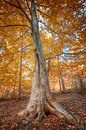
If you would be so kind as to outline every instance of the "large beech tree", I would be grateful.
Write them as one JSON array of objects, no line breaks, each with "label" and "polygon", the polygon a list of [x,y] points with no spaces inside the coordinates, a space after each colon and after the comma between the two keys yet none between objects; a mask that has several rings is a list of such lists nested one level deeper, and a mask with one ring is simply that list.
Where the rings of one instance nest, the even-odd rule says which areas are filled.
[{"label": "large beech tree", "polygon": [[45,64],[45,60],[43,54],[41,40],[40,38],[39,27],[37,15],[35,1],[33,0],[29,3],[31,3],[30,8],[29,6],[31,17],[31,26],[32,36],[34,44],[34,48],[35,50],[34,52],[35,56],[34,54],[35,60],[35,66],[33,78],[32,84],[32,88],[30,100],[28,104],[26,109],[19,113],[19,116],[25,116],[29,114],[29,118],[37,118],[38,122],[39,121],[44,117],[46,116],[46,112],[48,111],[53,114],[58,116],[59,118],[63,118],[65,117],[68,121],[72,121],[71,124],[74,120],[75,121],[73,117],[69,114],[61,104],[57,102],[55,98],[52,96],[50,91],[48,78]]},{"label": "large beech tree", "polygon": [[[69,12],[68,16],[68,20],[71,13],[69,10],[70,7],[72,11],[73,10],[74,10],[73,6],[76,5],[77,1],[78,0],[69,0],[67,5],[67,3],[64,3],[68,1],[61,0],[59,3],[59,0],[47,0],[42,1],[38,0],[1,0],[2,4],[1,3],[1,7],[3,3],[3,7],[1,13],[3,12],[3,8],[7,8],[6,9],[5,11],[9,11],[9,12],[14,14],[16,13],[18,14],[19,12],[19,15],[26,18],[28,22],[28,26],[27,24],[26,26],[27,22],[25,24],[25,18],[24,20],[24,24],[17,24],[13,25],[8,24],[8,22],[5,22],[4,25],[1,25],[2,29],[3,27],[18,26],[27,27],[29,31],[30,29],[34,45],[34,53],[35,65],[32,84],[32,89],[30,99],[28,104],[26,108],[21,112],[17,115],[24,117],[28,115],[30,119],[35,118],[39,121],[44,117],[45,117],[47,112],[49,112],[59,117],[59,118],[63,118],[68,121],[68,122],[73,123],[76,121],[74,117],[52,96],[50,89],[47,72],[46,70],[45,59],[43,53],[42,45],[40,36],[39,25],[39,21],[42,19],[41,23],[46,26],[49,30],[58,35],[61,33],[59,32],[58,34],[57,31],[59,31],[57,24],[59,25],[60,21],[64,20],[63,19],[62,16],[59,21],[58,17],[60,12],[61,14],[63,11],[63,9],[61,9],[66,7],[68,10],[66,10],[64,14],[68,11]],[[53,30],[43,23],[45,20],[44,16],[48,18],[46,18],[46,23],[48,20],[50,26],[50,24],[51,24],[54,29],[55,30]],[[51,22],[50,19],[50,18],[53,13],[52,20]],[[70,2],[72,2],[72,5],[70,5]],[[48,13],[49,13],[49,15],[45,14]],[[54,24],[55,26],[54,28],[53,26]],[[54,18],[57,17],[57,19]],[[59,12],[58,14],[57,11]],[[12,12],[11,10],[12,8]],[[3,18],[2,19],[3,21]]]}]

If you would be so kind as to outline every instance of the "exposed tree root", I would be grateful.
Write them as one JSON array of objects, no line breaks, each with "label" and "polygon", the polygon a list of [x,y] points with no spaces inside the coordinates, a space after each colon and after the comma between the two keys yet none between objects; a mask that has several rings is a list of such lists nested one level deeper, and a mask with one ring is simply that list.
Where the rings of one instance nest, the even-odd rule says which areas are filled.
[{"label": "exposed tree root", "polygon": [[73,124],[75,124],[77,122],[75,118],[63,107],[60,103],[55,100],[48,100],[48,101],[51,106],[47,106],[49,107],[50,114],[52,111],[53,113],[54,114],[60,118],[61,119],[65,119],[68,123]]},{"label": "exposed tree root", "polygon": [[26,109],[25,109],[20,112],[18,114],[19,117],[25,117],[29,115],[29,111]]},{"label": "exposed tree root", "polygon": [[38,115],[36,119],[36,120],[40,122],[43,118],[46,118],[46,116],[44,112],[42,113],[38,113]]},{"label": "exposed tree root", "polygon": [[58,118],[63,119],[69,123],[70,124],[75,124],[76,123],[76,119],[65,109],[62,105],[55,100],[50,100],[50,98],[47,102],[46,100],[45,109],[44,110],[40,109],[42,111],[38,111],[38,107],[40,107],[36,105],[38,104],[34,104],[37,106],[33,108],[36,108],[34,110],[34,112],[32,108],[32,112],[30,108],[30,111],[27,109],[24,110],[18,114],[18,116],[26,118],[24,117],[29,115],[28,119],[35,119],[36,117],[36,120],[40,122],[43,118],[46,118],[46,112],[50,112],[52,114],[57,116]]},{"label": "exposed tree root", "polygon": [[76,122],[75,118],[59,103],[57,101],[52,95],[50,91],[48,80],[46,72],[45,66],[44,64],[40,64],[41,60],[40,62],[40,57],[37,53],[37,59],[38,61],[35,67],[34,76],[33,75],[32,90],[30,100],[27,106],[27,108],[17,115],[24,117],[28,115],[29,113],[29,119],[33,119],[34,117],[37,121],[41,121],[45,116],[46,118],[46,112],[50,112],[50,113],[55,115],[61,119],[65,119],[68,123],[73,124],[77,123]]}]

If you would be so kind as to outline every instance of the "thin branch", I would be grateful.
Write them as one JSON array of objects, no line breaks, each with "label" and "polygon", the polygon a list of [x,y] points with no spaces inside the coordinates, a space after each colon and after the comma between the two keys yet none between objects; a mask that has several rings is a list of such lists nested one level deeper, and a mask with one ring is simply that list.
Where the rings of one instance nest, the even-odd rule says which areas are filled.
[{"label": "thin branch", "polygon": [[37,11],[46,16],[48,17],[50,16],[40,10],[38,9],[36,9]]},{"label": "thin branch", "polygon": [[31,21],[27,14],[26,13],[23,9],[18,1],[19,0],[17,0],[18,6],[8,1],[4,0],[4,2],[12,6],[21,10],[29,21],[31,24]]},{"label": "thin branch", "polygon": [[80,55],[84,53],[86,54],[85,50],[86,50],[85,48],[83,51],[81,51],[73,53],[69,52],[71,53],[65,53],[65,52],[57,54],[51,57],[44,59],[46,60],[53,59],[58,57],[64,54],[65,55],[73,55],[73,56],[77,55],[75,56]]},{"label": "thin branch", "polygon": [[23,34],[10,44],[7,46],[5,47],[8,47],[13,44],[17,42],[19,40],[29,31],[27,29]]},{"label": "thin branch", "polygon": [[23,13],[24,13],[26,17],[29,21],[31,25],[31,20],[23,9],[20,4],[18,0],[17,1],[17,2],[19,6],[19,7]]},{"label": "thin branch", "polygon": [[44,7],[45,8],[49,8],[49,6],[47,5],[42,5],[44,4],[37,5],[36,3],[36,6]]},{"label": "thin branch", "polygon": [[45,1],[43,0],[38,4],[35,5],[39,6]]},{"label": "thin branch", "polygon": [[22,24],[18,25],[17,24],[15,25],[4,25],[0,26],[1,27],[9,27],[18,26],[23,27],[21,26],[26,27],[31,28],[27,25],[20,25]]},{"label": "thin branch", "polygon": [[[33,45],[34,44],[30,44],[26,46],[20,50],[13,54],[14,55],[15,55],[20,52],[21,52],[28,47]],[[12,60],[12,61],[6,64],[2,67],[0,68],[1,70],[12,63],[14,60]],[[19,56],[14,57],[17,58]]]},{"label": "thin branch", "polygon": [[[7,46],[5,47],[8,47],[16,42],[22,38],[28,31],[27,29],[24,33],[25,34],[23,34],[18,38],[10,44]],[[31,44],[27,46],[22,49],[22,50],[29,46],[33,45]],[[20,52],[21,52],[21,50],[20,50],[15,53]],[[12,49],[11,47],[10,49]]]},{"label": "thin branch", "polygon": [[51,57],[46,58],[45,61],[49,60],[54,59],[61,55],[62,54],[57,54]]},{"label": "thin branch", "polygon": [[4,2],[8,4],[17,8],[20,9],[20,7],[8,1],[4,0]]},{"label": "thin branch", "polygon": [[[38,22],[40,22],[46,26],[50,31],[55,33],[56,34],[60,37],[59,34],[60,36],[61,30],[58,32],[60,33],[58,33],[46,25],[44,22],[40,21]],[[36,10],[41,13],[47,17],[49,17],[47,14],[38,9]]]},{"label": "thin branch", "polygon": [[27,6],[29,10],[30,14],[31,16],[32,14],[32,13],[28,3],[28,0],[26,0]]},{"label": "thin branch", "polygon": [[24,52],[22,51],[28,48],[26,47],[29,47],[33,45],[34,44],[30,44],[24,47],[20,50],[16,51],[19,52]]},{"label": "thin branch", "polygon": [[46,27],[52,32],[58,35],[59,36],[61,32],[61,31],[58,33],[49,27],[43,22],[41,21],[37,21],[41,23]]},{"label": "thin branch", "polygon": [[76,55],[86,54],[86,51],[85,50],[81,51],[72,53],[63,53],[61,54],[69,55],[73,55],[76,56],[74,55],[78,56]]}]

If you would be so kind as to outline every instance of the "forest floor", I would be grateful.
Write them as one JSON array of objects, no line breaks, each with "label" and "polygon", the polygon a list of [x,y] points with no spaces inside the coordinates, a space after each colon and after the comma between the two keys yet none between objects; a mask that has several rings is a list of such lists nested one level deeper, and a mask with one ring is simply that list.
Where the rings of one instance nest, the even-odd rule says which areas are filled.
[{"label": "forest floor", "polygon": [[49,114],[48,114],[47,118],[43,119],[41,123],[34,121],[36,120],[28,121],[25,119],[21,119],[17,117],[17,113],[24,109],[27,105],[28,101],[28,98],[14,99],[13,101],[12,99],[0,100],[0,130],[86,130],[86,93],[82,94],[76,93],[65,93],[63,94],[54,94],[58,101],[62,103],[67,109],[67,110],[80,122],[75,125],[70,125],[63,120],[58,119],[56,116]]}]

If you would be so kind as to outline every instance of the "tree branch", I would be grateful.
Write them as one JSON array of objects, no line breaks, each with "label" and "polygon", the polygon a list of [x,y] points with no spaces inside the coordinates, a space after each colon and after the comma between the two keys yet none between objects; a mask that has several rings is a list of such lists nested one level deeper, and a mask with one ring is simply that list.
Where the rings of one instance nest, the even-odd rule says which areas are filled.
[{"label": "tree branch", "polygon": [[23,9],[18,1],[19,0],[17,0],[18,6],[8,1],[4,0],[4,2],[12,6],[21,10],[29,21],[31,24],[31,21],[27,14],[26,13]]},{"label": "tree branch", "polygon": [[39,6],[45,1],[43,0],[38,4],[35,5]]},{"label": "tree branch", "polygon": [[27,29],[23,34],[10,44],[7,46],[5,47],[8,47],[16,42],[22,38],[28,31]]},{"label": "tree branch", "polygon": [[36,9],[37,11],[46,16],[49,17],[47,14],[38,9]]},{"label": "tree branch", "polygon": [[8,4],[17,8],[20,9],[20,7],[8,1],[4,0],[4,2]]},{"label": "tree branch", "polygon": [[85,49],[86,51],[86,48],[82,51],[71,53],[72,52],[68,53],[63,53],[65,52],[57,54],[51,57],[44,59],[46,60],[53,59],[58,57],[64,54],[65,55],[75,55],[73,56],[77,55],[75,56],[80,55],[84,53],[86,54]]},{"label": "tree branch", "polygon": [[16,51],[19,52],[23,52],[23,50],[28,49],[26,48],[33,45],[34,44],[30,44],[26,46],[22,48],[23,49]]},{"label": "tree branch", "polygon": [[37,21],[41,23],[46,27],[52,32],[58,35],[59,36],[61,32],[61,31],[58,33],[56,32],[45,24],[45,23],[41,21]]},{"label": "tree branch", "polygon": [[31,16],[31,13],[32,15],[31,10],[28,4],[28,0],[26,0],[27,6],[29,10]]},{"label": "tree branch", "polygon": [[19,7],[26,17],[29,21],[31,25],[31,20],[23,9],[20,4],[18,0],[17,1],[17,2],[19,6]]},{"label": "tree branch", "polygon": [[1,27],[9,27],[18,26],[23,27],[21,26],[26,27],[31,28],[27,25],[20,25],[22,24],[18,25],[17,24],[15,25],[4,25],[0,26]]},{"label": "tree branch", "polygon": [[37,7],[41,6],[39,7],[49,8],[49,6],[47,5],[39,4],[41,5],[36,4]]},{"label": "tree branch", "polygon": [[[23,48],[21,49],[23,50],[20,50],[13,54],[14,55],[15,55],[20,52],[21,52],[28,47],[33,45],[34,44],[30,44],[28,45]],[[1,70],[12,63],[14,60],[11,61],[3,66],[3,67],[0,68]],[[17,55],[16,58],[18,57]]]}]

